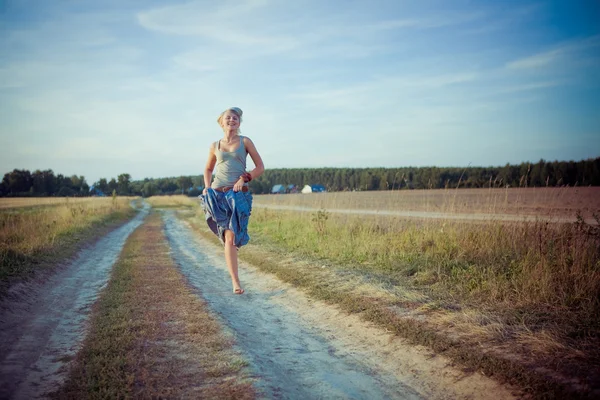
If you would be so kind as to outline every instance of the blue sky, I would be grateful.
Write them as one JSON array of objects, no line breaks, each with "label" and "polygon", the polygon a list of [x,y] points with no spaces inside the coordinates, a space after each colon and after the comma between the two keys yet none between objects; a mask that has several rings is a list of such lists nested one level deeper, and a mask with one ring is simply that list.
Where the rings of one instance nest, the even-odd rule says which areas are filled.
[{"label": "blue sky", "polygon": [[54,0],[0,0],[0,174],[16,169],[53,169],[55,173],[84,175],[90,184],[102,177],[110,178],[126,172],[134,179],[202,174],[210,143],[223,135],[215,120],[223,109],[234,105],[245,110],[241,133],[253,139],[268,168],[321,167],[489,166],[540,160],[577,160],[600,156],[600,4],[595,0],[561,1],[392,1],[252,0],[242,1]]}]

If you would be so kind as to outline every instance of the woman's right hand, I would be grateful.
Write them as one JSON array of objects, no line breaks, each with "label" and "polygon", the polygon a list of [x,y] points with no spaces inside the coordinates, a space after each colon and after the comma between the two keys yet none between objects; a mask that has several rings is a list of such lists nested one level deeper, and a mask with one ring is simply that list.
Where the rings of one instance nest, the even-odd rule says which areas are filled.
[{"label": "woman's right hand", "polygon": [[202,193],[204,194],[202,195],[206,195],[207,193],[208,188],[204,187],[206,188],[204,188]]}]

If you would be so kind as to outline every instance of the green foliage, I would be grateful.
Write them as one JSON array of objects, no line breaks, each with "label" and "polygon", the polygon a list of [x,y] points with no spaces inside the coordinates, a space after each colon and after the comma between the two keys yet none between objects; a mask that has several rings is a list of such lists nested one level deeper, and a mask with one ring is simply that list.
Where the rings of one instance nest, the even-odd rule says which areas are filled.
[{"label": "green foliage", "polygon": [[[27,170],[20,170],[16,169],[11,172],[5,174],[0,185],[0,197],[6,196],[15,197],[37,197],[56,196],[61,197],[90,196],[90,188],[84,176],[71,175],[71,177],[67,177],[61,174],[55,175],[52,170],[37,170],[31,173]],[[106,186],[106,179],[104,183]]]},{"label": "green foliage", "polygon": [[185,194],[185,193],[192,185],[192,178],[188,176],[180,176],[177,180],[178,185],[180,190],[181,190],[181,194]]},{"label": "green foliage", "polygon": [[[267,169],[264,174],[250,182],[250,189],[257,194],[268,194],[274,185],[281,184],[287,185],[293,184],[300,189],[305,185],[321,184],[329,191],[353,191],[458,188],[569,186],[600,186],[600,156],[599,158],[577,161],[558,161],[548,162],[543,159],[536,163],[507,164],[503,167],[413,167],[391,168],[315,168]],[[16,169],[5,175],[0,185],[0,196],[89,196],[89,187],[82,176],[65,177],[59,174],[55,177],[52,170],[41,171],[37,169],[32,175],[29,171]],[[106,194],[116,190],[119,195],[149,196],[156,195],[187,194],[191,196],[197,196],[203,188],[203,175],[160,178],[148,178],[132,182],[130,174],[124,173],[108,181],[104,177],[93,184],[94,188]]]},{"label": "green foliage", "polygon": [[254,193],[268,193],[275,184],[293,184],[300,188],[307,184],[322,184],[330,191],[398,190],[403,189],[468,188],[509,187],[576,186],[600,185],[600,158],[578,161],[561,161],[547,162],[541,159],[537,164],[523,163],[516,165],[507,164],[503,167],[468,167],[464,168],[440,167],[367,168],[324,168],[302,169],[267,169],[263,175],[249,184]]},{"label": "green foliage", "polygon": [[117,190],[119,195],[126,196],[130,195],[131,193],[130,185],[131,177],[130,175],[125,173],[126,174],[120,174],[118,177]]}]

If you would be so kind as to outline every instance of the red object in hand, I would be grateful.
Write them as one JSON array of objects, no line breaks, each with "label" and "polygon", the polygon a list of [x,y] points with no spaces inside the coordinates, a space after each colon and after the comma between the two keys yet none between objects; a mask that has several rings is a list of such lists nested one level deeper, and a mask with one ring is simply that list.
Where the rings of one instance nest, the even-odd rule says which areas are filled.
[{"label": "red object in hand", "polygon": [[252,179],[252,175],[249,173],[247,172],[243,174],[239,177],[243,179],[245,183],[250,182]]}]

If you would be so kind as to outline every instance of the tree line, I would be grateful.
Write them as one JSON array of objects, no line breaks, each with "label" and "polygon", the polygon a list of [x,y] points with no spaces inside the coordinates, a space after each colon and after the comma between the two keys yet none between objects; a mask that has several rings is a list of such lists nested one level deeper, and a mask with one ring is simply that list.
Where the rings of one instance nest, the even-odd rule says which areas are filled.
[{"label": "tree line", "polygon": [[306,184],[322,184],[329,191],[380,190],[455,188],[522,187],[563,186],[600,186],[600,156],[599,158],[577,161],[558,161],[548,162],[543,159],[536,163],[523,163],[516,165],[507,164],[502,167],[434,167],[374,168],[328,168],[306,169],[276,169],[268,170],[258,179],[249,183],[255,193],[268,193],[275,184],[293,184],[301,188]]},{"label": "tree line", "polygon": [[128,196],[141,196],[148,197],[153,195],[182,194],[196,195],[201,194],[203,177],[199,176],[194,177],[186,176],[152,179],[147,178],[140,181],[133,181],[129,173],[123,173],[112,179],[102,178],[90,185],[87,182],[84,176],[55,174],[52,169],[44,170],[37,170],[33,172],[23,169],[16,169],[5,174],[0,184],[0,197],[77,197],[98,195],[103,196],[117,195]]},{"label": "tree line", "polygon": [[[294,185],[300,189],[305,185],[321,184],[329,191],[429,189],[441,188],[533,187],[552,186],[600,186],[600,157],[578,161],[558,161],[548,162],[543,159],[536,163],[507,164],[502,167],[414,167],[392,168],[321,168],[267,169],[262,176],[250,182],[250,189],[257,194],[270,193],[273,186],[279,184]],[[5,174],[0,185],[0,197],[47,196],[67,196],[118,195],[141,196],[184,194],[191,196],[199,195],[203,187],[203,175],[160,178],[146,178],[142,180],[133,181],[128,173],[123,173],[112,179],[101,178],[90,187],[83,176],[64,176],[60,174],[55,175],[52,170],[37,170],[33,172],[17,169]]]}]

